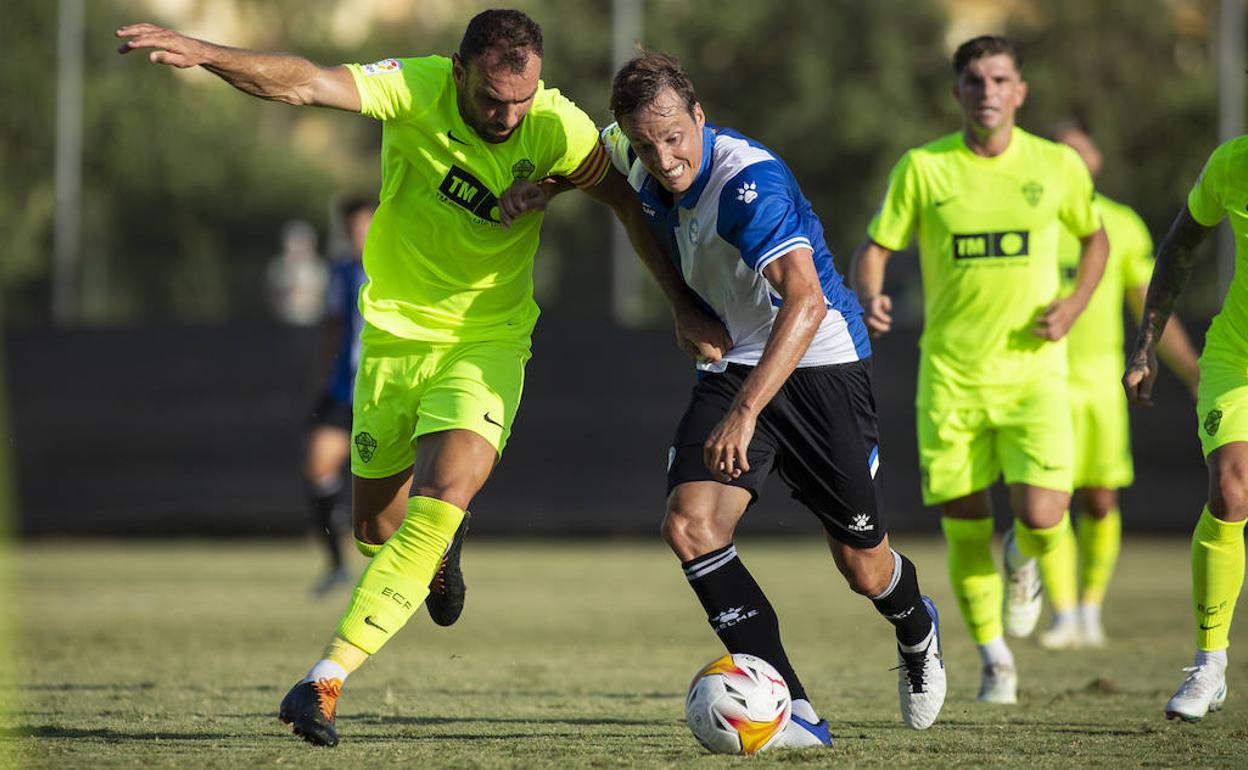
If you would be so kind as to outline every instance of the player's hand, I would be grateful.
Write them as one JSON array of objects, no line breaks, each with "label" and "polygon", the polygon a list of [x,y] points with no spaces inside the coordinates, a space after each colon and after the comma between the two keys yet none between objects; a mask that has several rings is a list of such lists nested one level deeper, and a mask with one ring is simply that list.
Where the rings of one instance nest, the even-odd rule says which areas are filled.
[{"label": "player's hand", "polygon": [[1052,341],[1060,340],[1065,336],[1078,318],[1083,309],[1072,297],[1052,301],[1039,316],[1032,330],[1033,335]]},{"label": "player's hand", "polygon": [[739,477],[750,470],[747,454],[747,449],[754,433],[756,424],[756,416],[739,407],[733,407],[728,413],[715,427],[704,445],[704,461],[708,469],[717,480],[726,483]]},{"label": "player's hand", "polygon": [[699,363],[719,361],[732,346],[731,337],[722,322],[716,317],[693,305],[674,312],[678,347],[691,359]]},{"label": "player's hand", "polygon": [[120,54],[125,54],[134,49],[145,48],[154,49],[148,58],[154,63],[165,64],[180,68],[188,68],[210,62],[210,46],[201,41],[149,23],[140,23],[121,27],[114,32],[117,38],[129,38],[118,49]]},{"label": "player's hand", "polygon": [[1152,391],[1158,372],[1158,364],[1155,352],[1151,349],[1141,350],[1137,349],[1128,360],[1125,372],[1122,378],[1122,382],[1127,398],[1131,403],[1142,406],[1153,406]]},{"label": "player's hand", "polygon": [[879,337],[891,330],[892,318],[892,305],[891,296],[884,294],[878,294],[866,300],[864,307],[864,314],[863,319],[872,338]]},{"label": "player's hand", "polygon": [[544,211],[551,198],[548,188],[527,180],[521,179],[514,182],[502,195],[499,200],[499,219],[504,228],[509,227],[512,222],[526,213],[534,211]]}]

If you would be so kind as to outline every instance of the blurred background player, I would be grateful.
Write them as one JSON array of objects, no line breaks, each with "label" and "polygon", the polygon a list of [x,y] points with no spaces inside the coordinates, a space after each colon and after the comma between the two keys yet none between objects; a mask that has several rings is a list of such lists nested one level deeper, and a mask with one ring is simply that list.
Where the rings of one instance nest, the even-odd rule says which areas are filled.
[{"label": "blurred background player", "polygon": [[734,529],[774,469],[823,526],[834,560],[853,590],[871,599],[877,611],[895,626],[902,719],[919,730],[933,724],[944,700],[945,680],[934,604],[921,594],[914,564],[890,548],[882,504],[879,438],[871,381],[870,344],[857,302],[835,269],[819,220],[787,166],[766,148],[731,130],[708,125],[690,80],[675,57],[645,52],[622,67],[614,78],[610,107],[618,122],[602,133],[613,163],[629,180],[687,283],[726,324],[733,342],[723,361],[699,363],[699,378],[669,451],[664,537],[676,555],[714,630],[730,653],[750,653],[770,662],[784,676],[794,700],[792,719],[781,740],[788,747],[831,745],[829,726],[815,713],[782,645],[776,611],[735,551]]},{"label": "blurred background player", "polygon": [[1139,405],[1151,405],[1152,389],[1158,372],[1157,353],[1175,303],[1191,274],[1197,247],[1226,216],[1234,232],[1237,253],[1234,275],[1221,309],[1209,326],[1199,364],[1197,407],[1198,432],[1209,473],[1209,498],[1196,524],[1191,543],[1193,600],[1197,630],[1195,661],[1177,691],[1165,706],[1165,716],[1193,722],[1222,707],[1227,695],[1226,673],[1230,626],[1243,581],[1245,564],[1244,528],[1248,515],[1248,135],[1225,142],[1213,152],[1159,248],[1137,338],[1122,380],[1128,398]]},{"label": "blurred background player", "polygon": [[[1073,419],[1074,451],[1072,508],[1077,511],[1076,528],[1079,562],[1079,606],[1077,619],[1068,615],[1037,637],[1042,647],[1103,646],[1105,639],[1100,610],[1118,558],[1121,540],[1120,489],[1130,486],[1134,478],[1126,399],[1119,380],[1123,347],[1123,304],[1125,300],[1138,320],[1153,267],[1153,244],[1147,226],[1132,209],[1097,192],[1095,200],[1110,246],[1104,274],[1087,307],[1067,334],[1071,412]],[[1171,317],[1158,351],[1194,397],[1198,380],[1197,356],[1178,317]],[[1090,134],[1074,121],[1060,123],[1053,138],[1077,151],[1095,180],[1102,167],[1102,154]],[[1058,251],[1064,295],[1073,291],[1081,250],[1079,241],[1067,232],[1062,232]]]},{"label": "blurred background player", "polygon": [[337,515],[349,465],[351,429],[351,404],[363,322],[359,309],[359,291],[367,280],[363,266],[363,252],[368,229],[377,204],[366,198],[348,198],[337,209],[337,217],[344,232],[345,244],[331,265],[325,301],[325,330],[328,378],[312,410],[304,471],[313,525],[326,550],[329,561],[326,573],[313,589],[321,596],[336,586],[351,582],[344,564],[342,542],[345,531]]},{"label": "blurred background player", "polygon": [[[1076,612],[1076,545],[1068,516],[1073,445],[1066,382],[1065,334],[1088,302],[1105,265],[1107,242],[1092,204],[1093,186],[1088,170],[1073,151],[1017,129],[1014,116],[1027,97],[1019,53],[1005,37],[981,36],[963,43],[954,54],[954,95],[963,113],[963,130],[907,152],[892,170],[886,195],[851,266],[851,278],[871,333],[881,335],[891,329],[891,299],[883,293],[885,264],[917,234],[925,304],[916,415],[924,503],[941,506],[952,588],[983,663],[980,702],[1017,703],[1017,673],[1004,633],[1025,637],[1034,630],[1042,606],[1037,572],[1042,574],[1057,616]],[[1015,524],[1006,534],[1005,563],[1010,585],[1003,613],[1003,584],[992,557],[993,518],[988,490],[1004,473]],[[1071,231],[1083,245],[1074,289],[1069,296],[1059,298],[1058,235],[1062,227]]]},{"label": "blurred background player", "polygon": [[271,260],[265,273],[270,306],[279,320],[293,326],[308,326],[316,324],[323,316],[325,291],[328,279],[325,261],[319,253],[315,228],[308,221],[292,220],[282,226],[282,251]]},{"label": "blurred background player", "polygon": [[[728,342],[721,324],[702,310],[650,233],[634,191],[610,169],[593,121],[572,102],[540,81],[543,48],[541,27],[520,11],[490,9],[471,18],[456,54],[323,67],[296,56],[223,47],[145,23],[120,28],[121,52],[151,47],[151,61],[179,67],[202,66],[247,94],[297,105],[325,106],[366,115],[383,122],[381,194],[363,257],[368,279],[359,301],[364,324],[353,402],[353,521],[358,547],[371,558],[323,655],[283,699],[278,714],[300,736],[317,745],[337,745],[336,704],[347,676],[398,633],[427,596],[443,558],[457,558],[469,505],[500,458],[518,410],[538,307],[533,299],[532,270],[543,218],[537,215],[511,221],[498,198],[517,181],[561,177],[612,208],[671,302],[682,347],[691,354],[718,359]],[[463,606],[462,583],[456,595],[428,608],[436,623],[453,624]]]}]

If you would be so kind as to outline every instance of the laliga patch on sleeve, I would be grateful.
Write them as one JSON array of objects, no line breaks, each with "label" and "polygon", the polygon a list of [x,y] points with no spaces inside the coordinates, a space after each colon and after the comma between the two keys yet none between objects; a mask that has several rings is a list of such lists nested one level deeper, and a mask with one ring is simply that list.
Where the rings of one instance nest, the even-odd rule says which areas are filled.
[{"label": "laliga patch on sleeve", "polygon": [[402,64],[399,60],[392,58],[388,58],[373,63],[362,65],[361,69],[364,75],[376,75],[392,73],[401,70]]}]

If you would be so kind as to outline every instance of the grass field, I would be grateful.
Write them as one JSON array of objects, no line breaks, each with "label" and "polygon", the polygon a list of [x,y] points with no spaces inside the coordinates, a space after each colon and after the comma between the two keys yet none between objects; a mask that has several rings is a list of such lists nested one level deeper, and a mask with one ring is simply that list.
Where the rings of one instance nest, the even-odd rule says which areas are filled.
[{"label": "grass field", "polygon": [[1248,728],[1248,655],[1231,657],[1229,708],[1195,725],[1167,723],[1160,713],[1191,655],[1187,542],[1181,539],[1128,541],[1106,616],[1112,643],[1107,650],[1060,654],[1042,651],[1028,640],[1014,644],[1021,674],[1021,706],[991,708],[974,703],[978,661],[949,594],[940,542],[901,537],[899,544],[919,564],[921,580],[943,610],[950,693],[939,723],[921,734],[899,724],[891,633],[866,601],[849,594],[817,541],[743,540],[738,547],[777,607],[791,656],[815,703],[834,725],[835,749],[769,753],[749,760],[706,755],[685,730],[683,691],[694,670],[721,652],[673,558],[659,542],[519,543],[470,541],[463,557],[470,588],[466,615],[454,629],[438,629],[420,612],[397,639],[349,681],[339,711],[340,747],[319,750],[293,738],[274,716],[281,696],[316,657],[346,601],[346,591],[319,602],[307,593],[319,562],[304,543],[39,543],[16,550],[17,651],[3,678],[8,708],[0,716],[0,755],[22,767],[648,767],[777,766],[1000,767],[1243,766]]}]

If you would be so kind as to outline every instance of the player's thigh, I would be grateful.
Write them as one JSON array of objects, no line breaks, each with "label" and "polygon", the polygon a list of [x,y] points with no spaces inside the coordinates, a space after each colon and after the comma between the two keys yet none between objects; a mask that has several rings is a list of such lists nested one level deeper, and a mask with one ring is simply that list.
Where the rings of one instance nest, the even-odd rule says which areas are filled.
[{"label": "player's thigh", "polygon": [[1072,468],[1074,441],[1068,391],[1064,380],[1057,379],[1033,384],[1022,391],[1017,401],[990,410],[994,426],[995,444],[1007,485],[1026,485],[1069,493],[1072,488]]},{"label": "player's thigh", "polygon": [[1128,412],[1125,394],[1117,381],[1110,381],[1105,387],[1072,387],[1070,391],[1070,408],[1072,419],[1073,450],[1072,459],[1072,483],[1074,488],[1120,489],[1130,486],[1134,478],[1130,441]]},{"label": "player's thigh", "polygon": [[355,476],[367,479],[387,479],[410,469],[413,461],[413,443],[418,410],[423,394],[434,371],[442,348],[426,343],[396,340],[383,345],[363,345],[357,371],[352,408],[351,469]]},{"label": "player's thigh", "polygon": [[663,537],[682,561],[687,561],[723,547],[732,542],[735,527],[753,498],[750,491],[741,487],[708,480],[679,483],[668,495],[666,512],[662,527]]},{"label": "player's thigh", "polygon": [[485,483],[499,456],[494,445],[475,432],[461,428],[420,435],[417,442],[410,494],[414,496],[432,497],[449,503],[463,510],[467,510],[473,498]]},{"label": "player's thigh", "polygon": [[[704,445],[713,430],[727,413],[748,372],[748,367],[730,366],[726,371],[707,375],[695,385],[686,409],[679,422],[668,451],[666,483],[666,494],[670,497],[679,485],[695,482],[718,482],[706,465],[704,457]],[[750,470],[724,485],[745,490],[749,496],[748,505],[757,499],[775,461],[776,445],[766,426],[757,424],[755,434],[746,450]]]},{"label": "player's thigh", "polygon": [[424,437],[431,434],[462,430],[476,434],[492,447],[496,460],[503,452],[520,404],[524,382],[525,365],[531,356],[528,339],[513,341],[496,341],[460,343],[446,353],[439,363],[420,400],[414,433],[418,452]]},{"label": "player's thigh", "polygon": [[966,407],[934,407],[919,405],[916,409],[916,422],[923,500],[926,505],[935,505],[969,496],[992,485],[1001,473],[1001,466],[994,447],[992,429],[985,409]]},{"label": "player's thigh", "polygon": [[761,413],[758,422],[774,437],[778,450],[776,469],[795,497],[819,518],[829,536],[854,548],[870,549],[879,544],[887,530],[880,473],[882,465],[874,398],[871,387],[871,360],[797,369]]},{"label": "player's thigh", "polygon": [[1214,451],[1227,444],[1248,441],[1248,360],[1226,353],[1220,353],[1207,347],[1200,359],[1200,376],[1197,399],[1198,434],[1204,455],[1209,458]]}]

